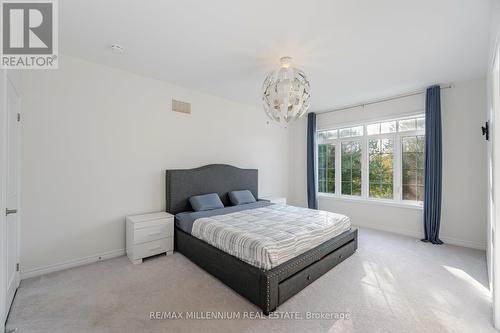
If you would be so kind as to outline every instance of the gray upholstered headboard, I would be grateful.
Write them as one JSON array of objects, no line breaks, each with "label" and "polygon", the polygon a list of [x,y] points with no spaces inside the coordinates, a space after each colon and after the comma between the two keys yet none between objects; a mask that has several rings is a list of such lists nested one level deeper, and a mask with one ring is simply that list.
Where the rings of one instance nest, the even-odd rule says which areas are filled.
[{"label": "gray upholstered headboard", "polygon": [[251,191],[255,198],[258,198],[258,169],[241,169],[233,166],[221,164],[211,164],[199,168],[189,169],[184,169],[166,170],[166,211],[172,214],[176,214],[182,212],[192,210],[188,200],[191,196],[210,193],[217,193],[225,206],[230,205],[228,194],[229,191],[247,189]]}]

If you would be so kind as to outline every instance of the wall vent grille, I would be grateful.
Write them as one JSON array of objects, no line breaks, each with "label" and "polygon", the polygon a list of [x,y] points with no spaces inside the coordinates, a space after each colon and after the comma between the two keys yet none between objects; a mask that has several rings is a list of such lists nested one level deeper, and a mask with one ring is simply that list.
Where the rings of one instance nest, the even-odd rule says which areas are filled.
[{"label": "wall vent grille", "polygon": [[172,99],[172,111],[188,114],[191,114],[191,104],[186,102],[183,102],[178,100]]}]

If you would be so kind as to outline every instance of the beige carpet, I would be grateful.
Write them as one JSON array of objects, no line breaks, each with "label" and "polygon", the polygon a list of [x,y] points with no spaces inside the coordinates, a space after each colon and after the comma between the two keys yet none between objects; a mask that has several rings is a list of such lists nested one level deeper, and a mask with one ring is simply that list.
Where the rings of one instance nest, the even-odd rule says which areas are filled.
[{"label": "beige carpet", "polygon": [[281,332],[496,332],[491,325],[491,301],[487,283],[484,252],[452,246],[432,246],[411,238],[378,231],[362,229],[359,236],[360,242],[357,253],[322,277],[283,305],[277,310],[299,312],[298,316],[305,317],[307,312],[348,313],[350,319],[334,320],[295,320],[245,319],[223,320],[183,319],[149,320],[150,312],[195,311],[219,311],[224,314],[258,311],[253,305],[179,254],[157,257],[136,266],[123,257],[22,281],[7,324],[8,328],[17,327],[19,332]]}]

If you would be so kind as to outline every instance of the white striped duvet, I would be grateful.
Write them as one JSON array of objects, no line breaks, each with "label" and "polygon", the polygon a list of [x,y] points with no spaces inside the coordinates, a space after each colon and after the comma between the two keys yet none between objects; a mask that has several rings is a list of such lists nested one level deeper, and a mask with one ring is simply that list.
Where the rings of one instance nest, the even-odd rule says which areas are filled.
[{"label": "white striped duvet", "polygon": [[293,258],[350,229],[350,219],[344,215],[318,210],[281,205],[271,205],[262,208],[250,209],[228,214],[199,218],[194,222],[191,234],[196,237],[254,266],[267,270],[277,266]]}]

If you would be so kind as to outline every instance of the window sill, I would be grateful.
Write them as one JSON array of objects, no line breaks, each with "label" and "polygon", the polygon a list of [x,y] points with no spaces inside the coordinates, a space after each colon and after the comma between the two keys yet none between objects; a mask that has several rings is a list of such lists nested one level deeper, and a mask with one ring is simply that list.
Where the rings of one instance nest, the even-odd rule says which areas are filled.
[{"label": "window sill", "polygon": [[328,199],[344,201],[360,203],[365,204],[363,203],[374,205],[385,206],[389,206],[401,208],[405,208],[419,210],[423,210],[423,204],[418,202],[405,202],[380,199],[363,198],[359,197],[342,195],[338,195],[323,193],[317,193],[318,198],[324,198]]}]

